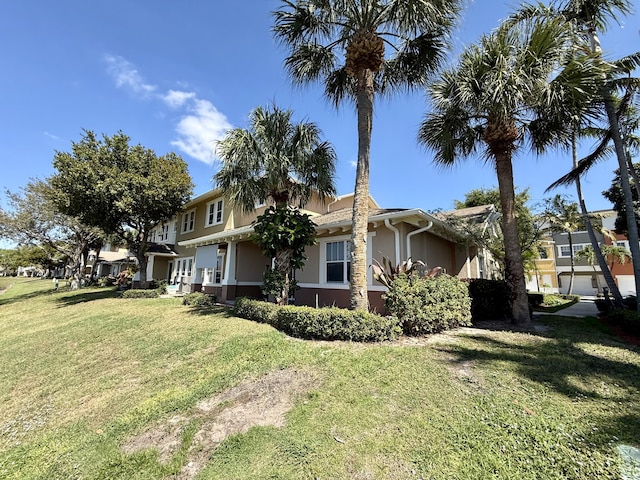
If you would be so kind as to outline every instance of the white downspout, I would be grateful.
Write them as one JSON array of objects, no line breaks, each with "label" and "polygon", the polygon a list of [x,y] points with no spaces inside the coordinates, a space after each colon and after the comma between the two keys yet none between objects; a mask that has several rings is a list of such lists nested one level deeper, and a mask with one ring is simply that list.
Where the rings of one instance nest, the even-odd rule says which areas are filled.
[{"label": "white downspout", "polygon": [[411,242],[411,237],[417,234],[422,233],[432,228],[433,224],[433,221],[429,221],[429,222],[426,226],[419,229],[411,232],[407,235],[406,240],[406,244],[407,258],[411,258],[411,247],[410,240]]},{"label": "white downspout", "polygon": [[384,221],[385,226],[393,232],[394,232],[395,255],[396,257],[395,264],[399,264],[402,261],[400,257],[400,233],[398,229],[391,224],[387,217]]}]

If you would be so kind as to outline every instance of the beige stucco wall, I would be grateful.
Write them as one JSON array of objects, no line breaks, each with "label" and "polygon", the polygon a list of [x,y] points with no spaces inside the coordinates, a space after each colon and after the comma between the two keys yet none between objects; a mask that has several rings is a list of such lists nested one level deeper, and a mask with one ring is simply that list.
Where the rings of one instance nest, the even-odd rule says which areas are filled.
[{"label": "beige stucco wall", "polygon": [[166,280],[168,272],[168,262],[173,260],[166,257],[155,256],[153,266],[152,278],[156,280]]},{"label": "beige stucco wall", "polygon": [[303,269],[296,271],[296,280],[300,283],[318,283],[319,281],[320,245],[314,245],[306,248],[305,252],[308,257]]},{"label": "beige stucco wall", "polygon": [[237,282],[251,282],[262,281],[263,274],[267,266],[270,266],[270,259],[266,258],[257,246],[249,241],[237,243],[236,278]]}]

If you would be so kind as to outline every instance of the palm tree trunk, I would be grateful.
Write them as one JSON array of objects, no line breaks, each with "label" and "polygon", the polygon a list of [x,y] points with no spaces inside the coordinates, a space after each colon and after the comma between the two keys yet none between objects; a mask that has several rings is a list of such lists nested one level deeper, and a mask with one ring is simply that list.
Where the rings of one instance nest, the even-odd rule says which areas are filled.
[{"label": "palm tree trunk", "polygon": [[373,73],[367,69],[361,69],[358,73],[357,81],[358,85],[357,100],[358,130],[358,154],[352,218],[351,254],[350,309],[357,309],[368,310],[367,275],[367,264],[366,260],[368,223],[369,179],[370,150],[371,138],[374,94],[373,85]]},{"label": "palm tree trunk", "polygon": [[[638,226],[636,221],[634,204],[629,179],[629,171],[627,167],[627,161],[626,154],[620,133],[615,107],[610,91],[605,86],[603,93],[605,107],[610,124],[620,172],[621,187],[624,195],[625,203],[627,226],[627,230],[635,280],[636,294],[640,293],[640,244],[638,232]],[[640,313],[640,295],[637,295],[636,308]]]},{"label": "palm tree trunk", "polygon": [[495,164],[498,181],[502,214],[502,224],[505,252],[505,278],[509,291],[512,320],[513,324],[525,324],[531,321],[522,257],[516,220],[515,194],[511,156],[505,153],[495,154]]},{"label": "palm tree trunk", "polygon": [[[582,192],[580,178],[576,178],[576,188],[578,200],[588,236],[594,252],[595,257],[602,273],[608,288],[614,299],[615,305],[622,305],[622,297],[618,287],[611,273],[609,266],[606,261],[596,237],[586,206]],[[577,141],[574,133],[572,140],[572,147],[573,167],[576,168],[578,163],[577,146]],[[596,277],[597,280],[597,272]]]},{"label": "palm tree trunk", "polygon": [[573,291],[573,287],[575,276],[575,263],[573,251],[573,241],[572,237],[571,232],[568,232],[568,237],[570,256],[570,278],[569,285],[567,293],[568,295],[572,295]]},{"label": "palm tree trunk", "polygon": [[[640,313],[640,244],[631,189],[629,179],[629,174],[623,141],[622,140],[616,110],[611,92],[608,86],[605,85],[602,89],[602,95],[611,130],[612,137],[618,162],[620,173],[621,185],[625,201],[627,225],[627,234],[629,242],[634,274],[636,294],[636,310]],[[597,33],[592,26],[590,33],[591,48],[594,53],[602,55],[602,51]]]}]

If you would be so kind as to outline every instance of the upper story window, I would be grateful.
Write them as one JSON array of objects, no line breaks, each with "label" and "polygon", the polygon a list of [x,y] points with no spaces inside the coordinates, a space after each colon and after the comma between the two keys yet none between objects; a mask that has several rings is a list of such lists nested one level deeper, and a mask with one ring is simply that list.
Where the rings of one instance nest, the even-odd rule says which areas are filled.
[{"label": "upper story window", "polygon": [[[571,251],[569,245],[560,245],[559,248],[559,257],[561,257],[568,258],[573,256],[570,253]],[[589,244],[574,244],[572,245],[573,249],[573,254],[574,258],[576,254],[581,250]]]},{"label": "upper story window", "polygon": [[193,209],[184,213],[182,217],[182,228],[181,233],[185,233],[190,232],[194,230],[195,220],[195,209]]},{"label": "upper story window", "polygon": [[221,224],[223,220],[223,211],[224,203],[222,199],[217,199],[207,204],[207,213],[205,221],[205,227]]},{"label": "upper story window", "polygon": [[168,240],[169,236],[169,226],[168,224],[164,224],[160,226],[159,230],[158,241],[163,242]]}]

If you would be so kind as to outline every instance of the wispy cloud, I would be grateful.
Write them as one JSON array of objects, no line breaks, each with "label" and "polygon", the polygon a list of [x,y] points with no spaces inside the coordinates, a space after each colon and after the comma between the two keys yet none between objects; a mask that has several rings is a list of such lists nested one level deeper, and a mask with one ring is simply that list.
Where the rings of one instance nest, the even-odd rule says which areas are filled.
[{"label": "wispy cloud", "polygon": [[46,131],[43,131],[44,135],[54,140],[59,141],[60,139],[61,138],[57,136]]},{"label": "wispy cloud", "polygon": [[355,170],[357,167],[357,160],[351,160],[349,163],[351,167]]},{"label": "wispy cloud", "polygon": [[154,85],[145,83],[134,65],[122,57],[110,55],[106,55],[105,60],[108,66],[107,70],[114,80],[117,87],[127,89],[135,94],[146,96],[153,93],[158,88]]},{"label": "wispy cloud", "polygon": [[117,87],[126,89],[142,98],[159,100],[165,105],[173,110],[182,110],[186,113],[181,116],[174,128],[178,138],[171,141],[171,145],[175,147],[183,153],[191,157],[208,164],[213,164],[215,160],[214,154],[215,144],[217,140],[221,139],[232,126],[224,115],[208,100],[198,98],[195,92],[180,90],[169,90],[164,93],[159,93],[156,86],[145,83],[135,66],[123,57],[109,55],[104,58],[108,65],[107,70],[114,80]]}]

